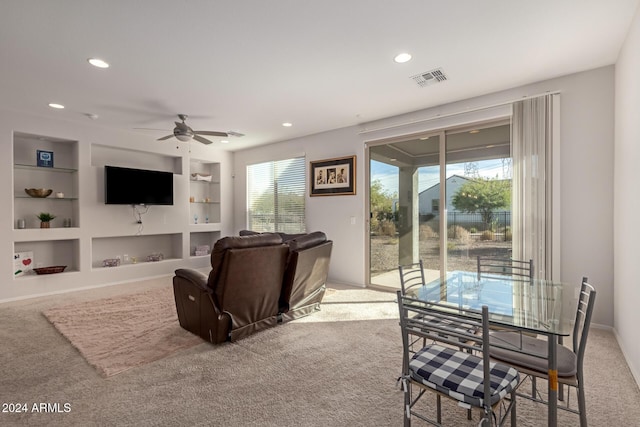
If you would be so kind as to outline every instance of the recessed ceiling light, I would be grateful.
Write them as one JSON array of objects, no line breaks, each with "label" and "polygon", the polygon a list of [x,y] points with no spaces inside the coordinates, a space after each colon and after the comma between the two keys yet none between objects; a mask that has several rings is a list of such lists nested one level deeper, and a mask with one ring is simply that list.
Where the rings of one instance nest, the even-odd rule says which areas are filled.
[{"label": "recessed ceiling light", "polygon": [[227,140],[222,140],[220,141],[222,144],[226,144],[230,142]]},{"label": "recessed ceiling light", "polygon": [[389,161],[394,162],[398,160],[395,158],[390,158]]},{"label": "recessed ceiling light", "polygon": [[394,61],[397,63],[404,63],[409,61],[413,58],[412,57],[409,53],[400,53],[394,57]]},{"label": "recessed ceiling light", "polygon": [[282,126],[287,127],[292,127],[292,123],[288,122],[284,122],[283,124],[282,122]]},{"label": "recessed ceiling light", "polygon": [[103,60],[102,60],[98,58],[90,58],[86,60],[92,65],[99,68],[108,68],[109,66],[109,64]]},{"label": "recessed ceiling light", "polygon": [[476,134],[480,132],[480,130],[476,129],[469,131],[470,134]]},{"label": "recessed ceiling light", "polygon": [[64,105],[59,104],[55,103],[49,103],[48,105],[52,108],[59,109],[63,109],[65,108]]}]

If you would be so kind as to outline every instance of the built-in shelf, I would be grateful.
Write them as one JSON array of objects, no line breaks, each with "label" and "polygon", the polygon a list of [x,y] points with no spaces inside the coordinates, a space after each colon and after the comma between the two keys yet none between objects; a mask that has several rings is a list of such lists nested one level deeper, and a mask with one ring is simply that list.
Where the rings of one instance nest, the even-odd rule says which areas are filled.
[{"label": "built-in shelf", "polygon": [[49,172],[70,173],[74,173],[79,170],[71,168],[47,167],[43,167],[29,164],[15,163],[14,166],[15,169],[24,170],[43,172]]},{"label": "built-in shelf", "polygon": [[52,201],[50,200],[59,201],[74,201],[79,199],[76,197],[61,197],[63,198],[52,196],[44,198],[34,197],[29,196],[25,193],[24,195],[19,194],[14,196],[17,199],[26,199],[36,201]]},{"label": "built-in shelf", "polygon": [[[37,275],[31,270],[24,275],[13,277],[17,280],[24,280],[34,277],[46,277],[72,274],[80,270],[80,232],[78,226],[79,211],[78,198],[78,142],[45,136],[15,132],[13,143],[13,186],[14,191],[13,210],[14,215],[13,228],[13,236],[14,255],[20,253],[31,253],[33,257],[32,268],[66,265],[65,272],[43,275]],[[52,190],[52,196],[40,198],[29,196],[23,191],[28,188],[47,188]],[[57,216],[51,223],[51,228],[41,228],[37,215],[42,212],[47,212]],[[52,152],[53,156],[51,167],[38,165],[38,150]],[[59,191],[67,197],[59,198],[54,197]],[[67,222],[75,227],[62,227]]]},{"label": "built-in shelf", "polygon": [[[54,274],[65,274],[79,270],[79,239],[51,239],[49,240],[32,240],[18,241],[14,242],[14,254],[19,254],[30,253],[32,261],[28,264],[31,269],[35,268],[55,266],[67,266],[64,272]],[[15,280],[31,276],[38,276],[31,270],[20,276],[14,276]],[[42,277],[50,275],[42,275]]]},{"label": "built-in shelf", "polygon": [[[182,258],[182,233],[170,233],[166,234],[139,235],[129,236],[94,237],[92,240],[92,268],[118,268],[116,267],[104,267],[103,262],[106,259],[121,259],[120,266],[127,264],[147,264],[147,256],[157,253],[161,253],[163,257],[163,261],[152,261],[153,263]],[[133,261],[135,257],[136,262]]]},{"label": "built-in shelf", "polygon": [[[210,250],[212,250],[216,241],[221,238],[220,231],[205,231],[193,232],[193,230],[190,234],[190,256],[194,258],[199,257],[206,257],[210,256]],[[209,246],[209,253],[205,255],[195,255],[196,248],[205,245]]]}]

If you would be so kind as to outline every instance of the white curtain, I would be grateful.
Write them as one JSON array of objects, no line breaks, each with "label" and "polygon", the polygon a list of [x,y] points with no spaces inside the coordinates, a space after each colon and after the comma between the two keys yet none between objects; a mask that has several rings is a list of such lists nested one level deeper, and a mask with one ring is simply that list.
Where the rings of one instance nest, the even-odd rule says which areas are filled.
[{"label": "white curtain", "polygon": [[550,94],[513,103],[512,124],[513,189],[512,212],[513,258],[523,260],[533,259],[535,279],[552,279],[554,236],[553,218],[554,208],[553,204],[554,178],[554,161],[559,161],[554,155],[554,134],[554,115],[557,119],[559,94]]}]

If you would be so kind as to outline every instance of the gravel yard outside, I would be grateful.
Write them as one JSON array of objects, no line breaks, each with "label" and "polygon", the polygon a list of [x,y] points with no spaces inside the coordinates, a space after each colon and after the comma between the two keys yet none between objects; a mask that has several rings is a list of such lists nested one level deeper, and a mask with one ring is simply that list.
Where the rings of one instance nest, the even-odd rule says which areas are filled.
[{"label": "gravel yard outside", "polygon": [[[511,257],[512,241],[484,241],[477,239],[472,239],[465,243],[450,241],[448,255],[448,270],[476,271],[477,266],[477,256]],[[371,235],[371,273],[376,274],[396,270],[399,264],[398,247],[398,237]],[[439,244],[437,239],[421,239],[419,245],[420,257],[423,261],[425,269],[439,270]]]}]

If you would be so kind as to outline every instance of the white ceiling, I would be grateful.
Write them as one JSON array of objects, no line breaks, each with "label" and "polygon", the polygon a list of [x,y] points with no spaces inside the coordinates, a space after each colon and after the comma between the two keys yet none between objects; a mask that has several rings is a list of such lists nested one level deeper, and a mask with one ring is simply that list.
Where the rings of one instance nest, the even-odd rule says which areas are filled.
[{"label": "white ceiling", "polygon": [[[0,8],[0,107],[74,121],[91,121],[85,114],[97,114],[96,125],[124,129],[155,128],[159,131],[137,130],[143,137],[156,138],[170,133],[177,112],[191,115],[187,123],[196,130],[232,130],[246,134],[221,147],[232,151],[379,119],[614,63],[640,0],[548,0],[526,1],[500,0],[248,0],[226,1],[200,0],[2,0]],[[410,77],[440,67],[449,81],[421,88]],[[112,64],[107,70],[93,68],[85,60],[97,56]],[[392,57],[401,52],[412,53],[413,61],[396,65]],[[52,101],[66,105],[65,110],[53,110],[46,105]],[[294,123],[289,129],[281,126],[282,122]]]}]

